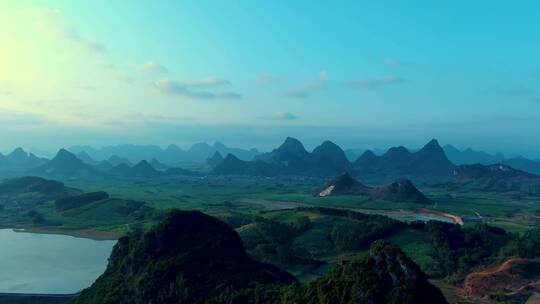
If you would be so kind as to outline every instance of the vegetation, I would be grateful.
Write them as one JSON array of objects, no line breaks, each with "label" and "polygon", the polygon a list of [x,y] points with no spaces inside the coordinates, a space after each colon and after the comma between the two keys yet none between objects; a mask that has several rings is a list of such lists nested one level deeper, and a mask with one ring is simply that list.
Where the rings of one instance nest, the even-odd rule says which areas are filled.
[{"label": "vegetation", "polygon": [[[354,259],[365,254],[372,242],[378,239],[385,239],[398,246],[431,278],[456,277],[458,282],[472,269],[477,269],[498,262],[500,258],[512,256],[538,257],[539,231],[528,231],[538,223],[537,216],[540,212],[539,198],[489,192],[448,190],[440,187],[420,187],[433,204],[422,206],[433,211],[453,213],[464,217],[466,225],[462,227],[441,223],[403,223],[416,219],[413,212],[420,206],[412,203],[375,200],[369,197],[346,195],[330,197],[314,197],[314,190],[323,183],[323,179],[286,177],[266,178],[209,175],[203,178],[199,176],[163,177],[137,180],[129,179],[71,179],[56,183],[67,190],[61,197],[47,197],[36,191],[29,192],[28,188],[7,187],[5,192],[0,194],[0,202],[4,209],[0,214],[0,225],[7,227],[28,227],[34,229],[53,229],[72,232],[94,230],[108,232],[108,237],[124,235],[132,231],[148,231],[170,208],[197,209],[216,216],[238,231],[248,252],[255,260],[274,264],[289,272],[302,282],[309,282],[322,276],[344,261]],[[482,224],[472,224],[477,212],[482,215]],[[111,198],[99,199],[101,191],[110,193]],[[71,202],[63,207],[57,202]],[[496,226],[513,233],[504,233]]]},{"label": "vegetation", "polygon": [[503,230],[499,228],[493,227],[483,224],[479,224],[472,227],[461,228],[460,226],[441,222],[431,221],[426,224],[420,223],[414,223],[411,225],[417,229],[422,229],[428,232],[431,242],[433,250],[433,257],[437,263],[438,269],[438,275],[445,276],[458,272],[468,271],[472,267],[488,263],[490,258],[496,258],[503,247],[511,241],[512,237]]},{"label": "vegetation", "polygon": [[540,228],[535,228],[528,231],[518,240],[517,245],[517,252],[519,256],[526,258],[536,258],[540,257]]},{"label": "vegetation", "polygon": [[103,191],[94,192],[86,193],[80,195],[67,197],[58,199],[55,202],[55,206],[57,210],[63,211],[84,206],[97,201],[109,198],[109,194]]},{"label": "vegetation", "polygon": [[[341,264],[326,275],[306,285],[298,285],[293,277],[273,266],[252,260],[246,252],[238,235],[223,222],[199,212],[172,211],[160,224],[146,233],[140,232],[121,238],[113,250],[107,270],[91,287],[83,291],[80,296],[74,299],[73,303],[285,303],[447,303],[440,291],[428,282],[424,273],[399,248],[384,241],[374,242],[368,255],[354,261]],[[283,226],[270,226],[266,228],[276,228],[294,231],[293,226],[288,224]],[[304,219],[294,223],[303,223],[297,229],[306,229],[311,225]]]},{"label": "vegetation", "polygon": [[384,241],[376,241],[371,247],[369,254],[359,259],[341,264],[324,276],[304,286],[293,286],[288,288],[283,295],[282,303],[293,303],[297,304],[310,303],[371,303],[376,304],[381,303],[427,303],[446,303],[445,298],[439,290],[429,283],[425,275],[400,249]]},{"label": "vegetation", "polygon": [[295,278],[273,266],[252,260],[245,251],[237,234],[223,222],[199,212],[172,211],[166,219],[153,229],[145,233],[137,233],[120,239],[114,248],[106,272],[88,289],[84,290],[74,303],[266,303],[276,298],[279,287],[294,283]]}]

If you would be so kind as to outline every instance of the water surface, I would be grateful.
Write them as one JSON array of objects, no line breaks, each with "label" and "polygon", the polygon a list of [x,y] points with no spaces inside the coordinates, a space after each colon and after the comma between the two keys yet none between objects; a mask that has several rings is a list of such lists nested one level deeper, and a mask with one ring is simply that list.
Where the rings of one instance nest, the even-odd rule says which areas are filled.
[{"label": "water surface", "polygon": [[41,234],[17,232],[10,229],[0,229],[0,292],[21,293],[49,293],[53,294],[74,293],[91,285],[97,277],[103,273],[107,264],[107,260],[116,241],[100,241],[63,235]]}]

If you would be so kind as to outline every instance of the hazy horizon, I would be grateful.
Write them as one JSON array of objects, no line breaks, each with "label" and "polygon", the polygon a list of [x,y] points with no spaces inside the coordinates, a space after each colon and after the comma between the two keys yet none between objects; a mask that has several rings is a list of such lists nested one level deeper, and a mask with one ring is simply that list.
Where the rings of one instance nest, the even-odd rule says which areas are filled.
[{"label": "hazy horizon", "polygon": [[[217,143],[223,144],[229,148],[256,149],[262,153],[271,151],[283,143],[287,136],[277,141],[272,145],[268,146],[259,146],[246,144],[242,145],[241,143],[237,145],[220,140],[207,140],[179,143],[174,142],[161,144],[157,143],[141,142],[137,143],[131,142],[122,142],[107,144],[100,144],[96,145],[88,144],[79,144],[75,143],[48,149],[35,146],[16,146],[0,149],[0,154],[5,155],[18,148],[22,148],[27,152],[33,153],[40,157],[52,157],[61,149],[69,149],[73,147],[90,147],[97,150],[106,147],[125,145],[146,146],[156,146],[165,149],[170,145],[175,145],[186,151],[195,144],[205,143],[211,146]],[[291,136],[301,141],[307,151],[311,151],[326,140],[332,141],[340,146],[344,151],[349,150],[371,150],[378,154],[384,153],[388,149],[394,147],[403,146],[412,151],[414,151],[421,148],[431,140],[436,139],[442,147],[449,145],[462,151],[468,149],[472,149],[478,152],[485,152],[493,155],[501,153],[507,158],[523,156],[533,160],[539,160],[538,155],[531,155],[520,153],[518,149],[513,152],[507,149],[506,153],[502,151],[481,149],[470,146],[461,146],[446,142],[442,142],[436,138],[428,138],[424,141],[415,141],[412,145],[398,143],[383,145],[371,145],[367,144],[363,145],[359,144],[343,145],[329,138],[318,140],[308,140],[306,141],[302,138]]]},{"label": "hazy horizon", "polygon": [[0,150],[8,151],[14,147],[36,147],[49,151],[73,145],[90,145],[95,147],[125,143],[187,146],[192,143],[221,141],[230,146],[271,150],[287,136],[298,137],[310,148],[327,139],[347,148],[385,148],[397,145],[419,147],[432,138],[456,147],[540,158],[540,94],[536,88],[540,79],[540,42],[533,31],[540,23],[536,13],[540,7],[536,2],[510,6],[503,2],[475,3],[461,1],[449,3],[417,2],[392,4],[346,1],[341,5],[306,1],[259,3],[252,2],[170,1],[155,5],[151,2],[1,1],[0,6],[0,29],[0,45]]}]

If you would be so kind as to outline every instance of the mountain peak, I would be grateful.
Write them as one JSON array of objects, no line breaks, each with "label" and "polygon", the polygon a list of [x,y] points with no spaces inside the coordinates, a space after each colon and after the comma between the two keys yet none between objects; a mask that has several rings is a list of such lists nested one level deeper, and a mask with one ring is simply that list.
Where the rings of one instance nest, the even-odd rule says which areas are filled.
[{"label": "mountain peak", "polygon": [[441,152],[444,153],[444,152],[437,139],[432,139],[420,150],[419,151],[425,150]]},{"label": "mountain peak", "polygon": [[328,141],[325,141],[314,149],[313,153],[322,152],[333,152],[344,153],[342,149],[339,146],[332,142],[327,140]]},{"label": "mountain peak", "polygon": [[59,150],[53,160],[59,161],[67,161],[65,160],[71,161],[76,160],[80,161],[74,154],[66,150],[66,149],[63,148]]},{"label": "mountain peak", "polygon": [[410,180],[406,179],[401,179],[391,183],[387,185],[375,188],[372,193],[374,198],[382,200],[397,202],[410,202],[426,204],[432,202],[425,195],[418,190]]},{"label": "mountain peak", "polygon": [[375,172],[380,164],[380,160],[378,156],[373,152],[371,150],[367,150],[354,161],[354,165],[358,167],[362,168],[362,171],[367,172],[371,172],[375,169]]},{"label": "mountain peak", "polygon": [[18,147],[16,148],[11,152],[16,154],[19,153],[26,153],[24,149],[22,147]]},{"label": "mountain peak", "polygon": [[378,159],[377,155],[372,151],[370,150],[366,150],[356,161],[356,162],[360,162],[371,163],[377,161]]},{"label": "mountain peak", "polygon": [[213,156],[207,159],[207,164],[208,164],[213,168],[215,168],[218,164],[222,162],[224,158],[223,157],[217,150],[213,155]]},{"label": "mountain peak", "polygon": [[196,143],[191,146],[190,150],[205,149],[211,148],[211,147],[208,143],[204,142],[198,142],[200,143]]},{"label": "mountain peak", "polygon": [[316,195],[321,197],[333,195],[352,195],[367,194],[370,189],[366,186],[356,180],[346,171],[344,171],[329,182],[324,185],[321,189],[319,189]]},{"label": "mountain peak", "polygon": [[433,139],[429,141],[425,146],[431,146],[440,147],[440,145],[437,139]]},{"label": "mountain peak", "polygon": [[157,175],[161,173],[155,169],[149,162],[145,160],[142,160],[134,166],[129,170],[129,174],[132,176],[141,177],[152,177]]},{"label": "mountain peak", "polygon": [[226,161],[240,161],[240,159],[239,159],[234,155],[230,153],[229,154],[228,153],[224,159]]},{"label": "mountain peak", "polygon": [[226,147],[223,143],[219,142],[215,142],[213,145],[214,148],[218,150],[221,149],[227,149],[227,145]]},{"label": "mountain peak", "polygon": [[288,137],[287,137],[281,146],[295,147],[300,148],[304,148],[303,144],[297,139],[296,138]]},{"label": "mountain peak", "polygon": [[19,147],[18,147],[15,149],[9,154],[6,156],[13,158],[26,158],[28,155],[23,148]]},{"label": "mountain peak", "polygon": [[151,167],[150,163],[146,160],[142,160],[133,167]]},{"label": "mountain peak", "polygon": [[392,147],[385,153],[388,154],[402,154],[406,153],[407,154],[411,152],[405,147],[403,146],[399,146],[397,147]]},{"label": "mountain peak", "polygon": [[74,154],[70,152],[65,149],[60,149],[52,160],[39,167],[35,169],[37,173],[44,174],[42,173],[48,174],[68,176],[81,176],[85,175],[94,174],[95,172],[92,167],[84,163],[81,159],[77,158]]},{"label": "mountain peak", "polygon": [[325,140],[321,145],[322,146],[337,146],[336,144],[329,140]]},{"label": "mountain peak", "polygon": [[182,149],[175,144],[171,144],[167,146],[166,151],[173,152],[181,151]]},{"label": "mountain peak", "polygon": [[305,149],[303,145],[300,141],[296,139],[291,137],[287,137],[283,144],[278,147],[275,151],[281,154],[291,155],[298,156],[304,156],[308,154],[307,150]]}]

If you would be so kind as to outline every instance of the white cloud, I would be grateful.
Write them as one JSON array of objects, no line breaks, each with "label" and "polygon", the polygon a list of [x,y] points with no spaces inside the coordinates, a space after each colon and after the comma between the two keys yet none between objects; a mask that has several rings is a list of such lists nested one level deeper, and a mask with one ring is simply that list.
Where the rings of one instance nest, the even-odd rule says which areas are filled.
[{"label": "white cloud", "polygon": [[133,84],[135,81],[136,80],[132,77],[124,73],[119,73],[115,75],[114,78],[119,81],[128,84]]},{"label": "white cloud", "polygon": [[275,120],[290,121],[299,119],[299,117],[294,114],[290,112],[276,112],[271,115],[267,116],[265,116],[259,117],[262,119],[271,120]]},{"label": "white cloud", "polygon": [[405,80],[397,76],[384,76],[386,77],[381,77],[373,79],[356,80],[345,81],[341,84],[349,88],[359,90],[368,90],[390,85],[402,84]]},{"label": "white cloud", "polygon": [[397,66],[401,65],[401,62],[398,60],[390,58],[386,58],[382,60],[382,63],[387,66]]},{"label": "white cloud", "polygon": [[139,72],[150,74],[157,75],[163,74],[167,72],[167,68],[163,65],[159,63],[154,60],[150,60],[150,61],[138,67]]},{"label": "white cloud", "polygon": [[321,70],[319,73],[319,78],[316,80],[307,83],[299,87],[289,89],[284,92],[283,91],[283,95],[287,97],[298,98],[307,98],[313,93],[320,90],[325,89],[328,79],[328,74],[326,70]]},{"label": "white cloud", "polygon": [[258,75],[255,79],[256,83],[260,85],[267,85],[276,83],[280,81],[282,79],[278,76],[277,76],[266,74],[260,74],[262,75]]},{"label": "white cloud", "polygon": [[71,41],[79,46],[83,49],[89,52],[99,54],[106,54],[107,51],[104,45],[100,43],[86,38],[82,36],[78,31],[71,27],[65,25],[62,29],[64,38]]},{"label": "white cloud", "polygon": [[220,92],[215,93],[211,91],[205,90],[199,90],[199,88],[204,88],[208,87],[204,85],[200,86],[198,82],[194,87],[193,82],[188,82],[184,83],[172,80],[165,79],[167,80],[162,80],[156,81],[153,85],[157,90],[164,94],[171,96],[182,96],[187,97],[193,99],[240,99],[242,98],[241,94],[232,91]]},{"label": "white cloud", "polygon": [[231,82],[227,80],[219,78],[207,78],[207,79],[188,81],[184,83],[185,86],[191,88],[211,88],[225,86],[231,85]]},{"label": "white cloud", "polygon": [[67,23],[62,12],[57,9],[35,9],[30,11],[31,16],[32,16],[38,20],[38,24],[44,29],[46,33],[54,35],[75,45],[86,52],[101,55],[108,53],[106,47],[101,43],[87,37],[79,32],[79,30]]},{"label": "white cloud", "polygon": [[219,98],[228,99],[241,99],[243,98],[241,94],[235,92],[229,91],[225,92],[222,92],[217,94],[218,99]]},{"label": "white cloud", "polygon": [[168,95],[185,95],[187,92],[187,88],[183,85],[180,83],[173,80],[163,79],[165,80],[159,80],[154,83],[154,87],[157,89],[161,92]]}]

